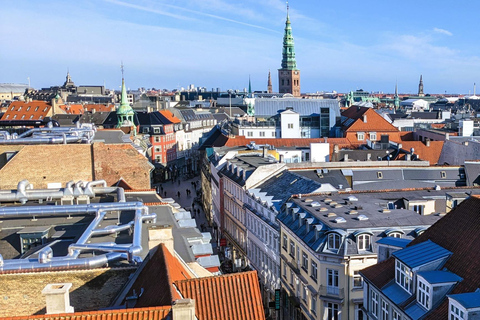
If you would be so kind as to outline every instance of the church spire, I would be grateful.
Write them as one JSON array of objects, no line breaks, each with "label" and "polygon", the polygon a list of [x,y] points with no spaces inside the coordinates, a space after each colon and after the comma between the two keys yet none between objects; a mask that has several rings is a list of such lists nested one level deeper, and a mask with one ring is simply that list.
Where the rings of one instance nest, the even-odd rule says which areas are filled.
[{"label": "church spire", "polygon": [[421,74],[420,78],[418,90],[418,96],[423,97],[424,95],[424,89],[422,76]]},{"label": "church spire", "polygon": [[128,101],[127,92],[125,84],[124,75],[123,63],[121,64],[122,78],[122,83],[121,94],[120,105],[117,110],[116,115],[117,113],[117,128],[128,128],[128,132],[136,136],[136,128],[134,122],[134,115],[135,113]]},{"label": "church spire", "polygon": [[251,98],[252,96],[251,82],[250,75],[249,76],[249,82],[248,93],[248,97]]},{"label": "church spire", "polygon": [[397,108],[398,108],[400,104],[400,100],[398,94],[398,82],[396,82],[395,88],[394,103],[394,107]]},{"label": "church spire", "polygon": [[295,70],[297,69],[296,62],[294,46],[294,40],[292,35],[292,31],[291,24],[289,17],[289,7],[287,1],[287,14],[285,26],[283,42],[282,63],[282,69]]},{"label": "church spire", "polygon": [[279,74],[279,93],[289,93],[296,97],[300,97],[300,72],[297,68],[295,55],[294,42],[289,14],[289,6],[287,1],[287,13],[284,32],[282,56],[281,69],[278,70]]}]

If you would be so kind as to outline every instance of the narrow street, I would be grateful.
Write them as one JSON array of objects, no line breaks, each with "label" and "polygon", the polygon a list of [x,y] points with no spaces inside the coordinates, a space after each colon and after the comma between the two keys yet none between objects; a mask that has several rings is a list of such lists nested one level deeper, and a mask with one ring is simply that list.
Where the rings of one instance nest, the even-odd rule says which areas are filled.
[{"label": "narrow street", "polygon": [[[168,181],[163,183],[155,184],[155,186],[160,197],[165,198],[172,198],[186,210],[191,212],[191,215],[196,221],[198,229],[202,232],[208,232],[212,233],[212,229],[209,225],[200,202],[201,200],[201,184],[200,176],[197,176],[191,179],[185,180],[181,178],[174,181]],[[215,254],[216,247],[215,243],[212,243]],[[187,194],[187,189],[190,192]],[[195,183],[195,188],[193,184],[193,183]]]}]

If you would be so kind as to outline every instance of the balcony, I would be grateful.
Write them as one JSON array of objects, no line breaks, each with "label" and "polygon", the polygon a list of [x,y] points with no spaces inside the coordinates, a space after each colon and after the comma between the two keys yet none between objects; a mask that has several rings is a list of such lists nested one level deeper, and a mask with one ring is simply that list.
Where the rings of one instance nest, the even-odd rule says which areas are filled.
[{"label": "balcony", "polygon": [[319,290],[319,294],[321,297],[343,301],[344,297],[344,289],[342,288],[332,286],[328,286],[320,285]]}]

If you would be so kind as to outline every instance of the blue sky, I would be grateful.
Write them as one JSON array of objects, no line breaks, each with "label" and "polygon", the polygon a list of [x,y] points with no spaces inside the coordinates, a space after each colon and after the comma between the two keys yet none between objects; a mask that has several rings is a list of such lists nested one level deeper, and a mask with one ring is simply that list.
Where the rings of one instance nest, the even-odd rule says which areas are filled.
[{"label": "blue sky", "polygon": [[[21,1],[3,0],[0,15],[0,82],[27,83],[28,76],[34,88],[63,84],[68,69],[76,85],[105,85],[109,88],[118,88],[121,83],[120,62],[124,63],[126,84],[130,88],[147,87],[174,89],[192,84],[209,88],[238,89],[248,88],[248,77],[251,76],[252,90],[266,90],[268,70],[272,72],[273,89],[278,88],[277,73],[281,60],[282,39],[286,13],[285,1],[279,0],[168,0],[90,0],[67,1],[61,0]],[[366,0],[360,1],[290,0],[290,12],[298,67],[301,71],[302,92],[333,91],[344,92],[361,88],[370,91],[393,92],[396,80],[401,93],[416,93],[420,74],[424,77],[425,93],[466,93],[473,90],[473,82],[480,82],[480,44],[477,38],[479,1],[432,1],[412,0],[394,1]]]}]

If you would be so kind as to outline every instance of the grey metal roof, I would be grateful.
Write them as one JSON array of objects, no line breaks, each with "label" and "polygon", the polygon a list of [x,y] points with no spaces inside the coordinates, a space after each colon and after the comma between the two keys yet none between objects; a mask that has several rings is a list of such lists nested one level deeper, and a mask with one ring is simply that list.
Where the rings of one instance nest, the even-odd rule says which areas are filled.
[{"label": "grey metal roof", "polygon": [[480,162],[465,162],[464,167],[465,165],[465,172],[468,186],[472,186],[475,184],[480,185]]},{"label": "grey metal roof", "polygon": [[453,253],[436,244],[430,240],[427,241],[414,245],[398,251],[395,251],[392,255],[410,268],[414,268],[433,261],[448,257]]},{"label": "grey metal roof", "polygon": [[28,85],[26,84],[5,83],[3,83],[1,84],[0,85],[0,93],[20,92],[24,92],[28,87]]},{"label": "grey metal roof", "polygon": [[255,116],[272,116],[276,115],[290,107],[302,116],[306,116],[316,114],[320,114],[321,108],[330,108],[335,114],[335,116],[340,116],[340,111],[339,102],[334,99],[309,99],[287,98],[255,98]]}]

